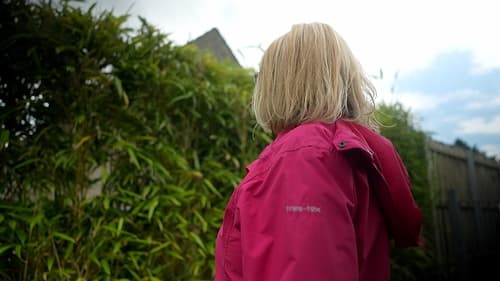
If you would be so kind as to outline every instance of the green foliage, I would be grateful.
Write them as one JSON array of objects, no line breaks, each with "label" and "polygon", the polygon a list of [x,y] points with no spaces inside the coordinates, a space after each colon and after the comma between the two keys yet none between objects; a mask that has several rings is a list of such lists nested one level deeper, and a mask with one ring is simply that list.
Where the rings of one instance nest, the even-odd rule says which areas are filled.
[{"label": "green foliage", "polygon": [[66,2],[56,5],[46,2],[18,1],[2,1],[0,8],[1,17],[0,128],[0,275],[1,280],[199,280],[212,278],[214,240],[228,196],[244,172],[244,165],[254,158],[270,138],[261,131],[254,128],[248,107],[253,84],[251,71],[220,63],[209,56],[200,54],[193,46],[174,46],[166,36],[142,19],[142,26],[135,31],[122,27],[127,18],[106,12],[96,15],[91,8],[86,11],[73,7]]},{"label": "green foliage", "polygon": [[438,280],[440,276],[432,241],[433,234],[430,194],[428,179],[428,169],[426,157],[426,134],[417,127],[411,112],[398,103],[392,104],[385,104],[383,103],[378,105],[377,118],[381,123],[381,133],[393,142],[405,165],[411,178],[413,194],[419,206],[422,209],[424,222],[423,231],[424,248],[398,249],[393,249],[391,263],[392,276],[391,280]]}]

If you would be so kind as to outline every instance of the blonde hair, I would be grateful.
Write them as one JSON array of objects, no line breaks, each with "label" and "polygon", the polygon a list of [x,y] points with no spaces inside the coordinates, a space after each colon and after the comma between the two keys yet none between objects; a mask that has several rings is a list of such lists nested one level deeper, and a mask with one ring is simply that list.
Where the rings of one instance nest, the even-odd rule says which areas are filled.
[{"label": "blonde hair", "polygon": [[294,25],[288,33],[275,40],[264,53],[260,66],[252,101],[253,109],[258,123],[267,131],[277,134],[283,130],[289,129],[302,124],[316,121],[333,122],[341,118],[351,120],[376,129],[376,123],[373,115],[375,106],[374,101],[376,94],[375,88],[363,71],[360,65],[343,39],[329,25],[318,23]]}]

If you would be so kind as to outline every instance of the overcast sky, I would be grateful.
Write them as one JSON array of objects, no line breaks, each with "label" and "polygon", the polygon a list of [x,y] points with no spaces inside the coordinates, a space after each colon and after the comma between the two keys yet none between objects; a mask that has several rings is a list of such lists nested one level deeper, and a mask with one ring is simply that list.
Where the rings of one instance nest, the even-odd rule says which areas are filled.
[{"label": "overcast sky", "polygon": [[[216,26],[243,66],[257,68],[263,51],[274,39],[287,32],[293,24],[305,22],[327,22],[344,37],[367,72],[377,74],[381,68],[384,73],[384,80],[376,82],[381,100],[400,101],[411,109],[420,121],[423,130],[430,131],[435,139],[448,143],[460,138],[492,155],[500,156],[500,39],[498,35],[500,26],[500,1],[472,0],[467,1],[453,0],[415,0],[411,1],[381,0],[280,1],[262,0],[243,1],[233,0],[98,0],[98,10],[113,9],[117,14],[130,13],[129,25],[137,25],[136,15],[141,15],[164,32],[170,34],[170,39],[180,45],[201,35]],[[390,92],[392,86],[395,92]]]}]

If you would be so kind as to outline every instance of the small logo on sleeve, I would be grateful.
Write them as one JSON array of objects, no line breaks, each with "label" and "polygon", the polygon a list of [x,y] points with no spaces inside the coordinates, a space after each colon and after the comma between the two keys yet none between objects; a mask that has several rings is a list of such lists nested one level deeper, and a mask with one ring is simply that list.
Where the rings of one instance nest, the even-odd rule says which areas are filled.
[{"label": "small logo on sleeve", "polygon": [[303,205],[287,205],[286,208],[286,212],[289,213],[320,213],[321,211],[320,207],[316,206],[308,205],[301,206]]}]

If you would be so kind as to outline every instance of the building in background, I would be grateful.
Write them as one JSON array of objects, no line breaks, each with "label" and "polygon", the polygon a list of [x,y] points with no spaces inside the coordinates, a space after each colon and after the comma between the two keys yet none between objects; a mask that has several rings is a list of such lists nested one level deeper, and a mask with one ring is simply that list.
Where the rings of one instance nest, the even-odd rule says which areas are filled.
[{"label": "building in background", "polygon": [[228,61],[232,64],[241,67],[241,66],[228,45],[217,28],[212,28],[212,29],[189,43],[197,46],[201,50],[205,52],[209,52],[213,54],[215,58],[221,61]]}]

